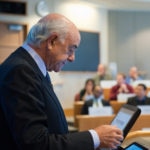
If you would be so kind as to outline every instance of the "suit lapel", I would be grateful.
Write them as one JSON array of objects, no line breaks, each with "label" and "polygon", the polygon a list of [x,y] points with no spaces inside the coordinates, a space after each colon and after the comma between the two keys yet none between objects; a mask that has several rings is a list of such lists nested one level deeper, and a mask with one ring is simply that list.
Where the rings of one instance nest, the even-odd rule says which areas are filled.
[{"label": "suit lapel", "polygon": [[22,53],[20,55],[25,58],[24,59],[25,61],[29,61],[28,62],[37,74],[38,75],[39,75],[47,92],[49,93],[50,96],[51,94],[52,99],[50,100],[54,100],[53,101],[56,105],[62,120],[62,123],[66,131],[68,131],[68,129],[66,119],[64,113],[64,112],[60,103],[53,89],[52,83],[47,81],[46,77],[44,77],[44,76],[34,60],[33,59],[24,48],[20,47],[18,51],[18,53]]}]

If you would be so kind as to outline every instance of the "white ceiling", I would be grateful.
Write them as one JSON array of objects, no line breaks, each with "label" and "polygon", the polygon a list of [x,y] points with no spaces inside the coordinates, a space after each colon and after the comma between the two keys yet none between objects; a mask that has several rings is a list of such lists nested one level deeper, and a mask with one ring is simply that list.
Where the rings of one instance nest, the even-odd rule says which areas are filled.
[{"label": "white ceiling", "polygon": [[81,0],[79,1],[87,2],[91,3],[99,7],[101,7],[111,9],[116,9],[131,10],[139,10],[146,11],[150,11],[150,0]]}]

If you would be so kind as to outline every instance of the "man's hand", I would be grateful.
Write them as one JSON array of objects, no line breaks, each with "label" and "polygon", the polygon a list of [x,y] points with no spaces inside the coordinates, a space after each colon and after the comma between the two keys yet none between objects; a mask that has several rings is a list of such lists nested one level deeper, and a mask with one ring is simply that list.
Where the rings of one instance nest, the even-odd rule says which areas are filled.
[{"label": "man's hand", "polygon": [[128,93],[129,92],[127,87],[126,84],[123,84],[121,85],[123,92]]},{"label": "man's hand", "polygon": [[121,144],[121,142],[123,139],[123,134],[121,130],[114,126],[108,125],[103,125],[101,126],[100,126],[94,129],[98,134],[100,139],[100,148],[110,148],[114,149]]},{"label": "man's hand", "polygon": [[122,83],[124,84],[121,84],[119,90],[118,88],[118,93],[125,93],[123,92],[128,93],[129,92],[127,87],[126,84]]}]

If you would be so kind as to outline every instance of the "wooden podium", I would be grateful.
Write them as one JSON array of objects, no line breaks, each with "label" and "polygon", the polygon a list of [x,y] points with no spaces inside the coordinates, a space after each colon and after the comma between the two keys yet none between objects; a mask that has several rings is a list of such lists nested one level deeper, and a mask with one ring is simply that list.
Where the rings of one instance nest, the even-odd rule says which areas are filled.
[{"label": "wooden podium", "polygon": [[136,142],[148,148],[150,148],[150,130],[145,131],[137,130],[139,131],[130,132],[126,137],[124,140],[124,141],[121,146],[124,148],[131,144],[132,142]]}]

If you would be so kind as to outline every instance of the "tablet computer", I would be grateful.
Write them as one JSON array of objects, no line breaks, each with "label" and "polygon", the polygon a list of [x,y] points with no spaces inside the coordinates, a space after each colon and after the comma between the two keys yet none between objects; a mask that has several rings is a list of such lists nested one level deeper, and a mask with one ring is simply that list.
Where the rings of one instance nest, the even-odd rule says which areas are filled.
[{"label": "tablet computer", "polygon": [[137,107],[132,105],[126,104],[124,104],[120,109],[116,116],[114,118],[111,123],[111,125],[114,125],[121,129],[123,131],[124,137],[127,135],[129,131],[132,127],[139,116],[141,112],[140,108]]},{"label": "tablet computer", "polygon": [[123,150],[147,150],[149,149],[140,144],[136,142],[134,142],[132,143]]}]

